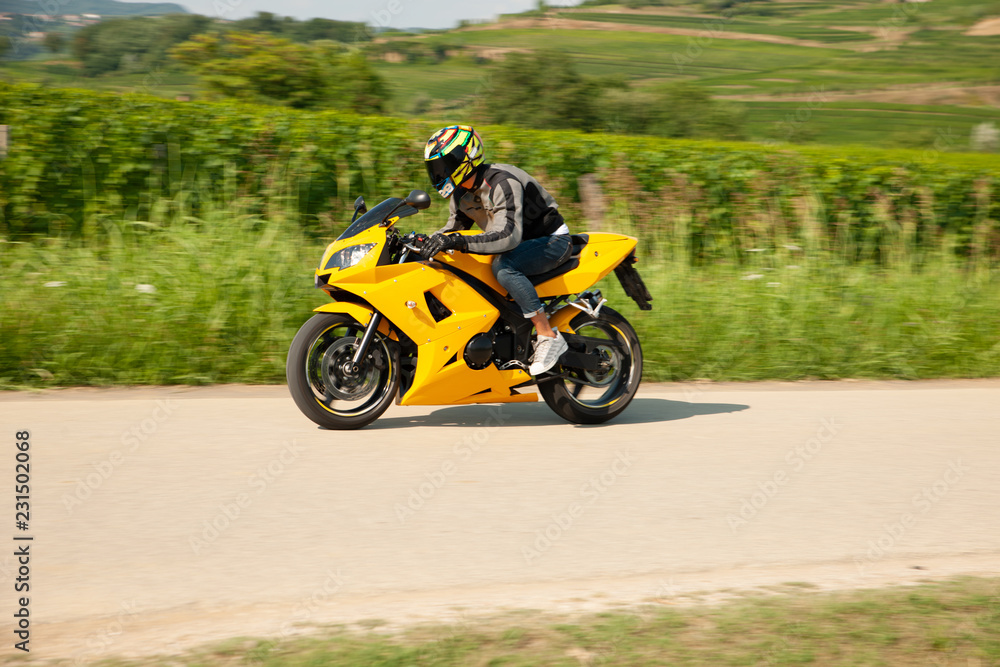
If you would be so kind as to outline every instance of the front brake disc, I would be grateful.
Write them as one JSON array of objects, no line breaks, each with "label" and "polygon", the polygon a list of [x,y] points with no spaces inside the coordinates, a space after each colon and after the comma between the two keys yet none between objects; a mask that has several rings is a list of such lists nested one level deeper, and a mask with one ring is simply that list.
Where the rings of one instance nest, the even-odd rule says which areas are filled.
[{"label": "front brake disc", "polygon": [[371,363],[363,359],[358,373],[349,373],[346,369],[351,363],[354,354],[357,349],[359,342],[358,338],[345,337],[337,340],[329,346],[324,353],[321,365],[323,384],[331,396],[337,399],[351,401],[359,399],[368,393],[377,382],[377,373]]}]

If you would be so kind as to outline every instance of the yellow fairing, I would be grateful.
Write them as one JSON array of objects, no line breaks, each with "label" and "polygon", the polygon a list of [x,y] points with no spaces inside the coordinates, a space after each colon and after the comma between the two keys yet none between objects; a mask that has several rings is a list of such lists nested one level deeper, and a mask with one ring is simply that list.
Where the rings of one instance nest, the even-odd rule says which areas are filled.
[{"label": "yellow fairing", "polygon": [[[466,345],[474,335],[489,331],[498,318],[496,309],[463,281],[449,272],[420,262],[376,267],[374,281],[362,290],[362,296],[379,306],[384,315],[418,345],[417,366],[412,388],[399,400],[404,405],[537,400],[534,394],[524,396],[512,394],[510,387],[530,379],[522,370],[500,371],[493,366],[477,371],[469,368],[462,358]],[[428,304],[428,293],[438,299],[452,313],[439,322],[435,321]]]},{"label": "yellow fairing", "polygon": [[[568,294],[575,294],[585,291],[611,272],[637,245],[637,239],[625,235],[605,233],[590,233],[588,242],[580,254],[580,265],[576,269],[536,286],[539,297],[544,298]],[[502,294],[507,293],[497,282],[492,273],[492,263],[494,255],[465,254],[456,252],[452,255],[439,255],[437,259],[475,276]],[[463,232],[468,236],[476,232]]]},{"label": "yellow fairing", "polygon": [[[475,335],[489,331],[499,317],[497,310],[465,282],[436,263],[414,262],[377,266],[386,240],[384,228],[373,227],[350,238],[330,244],[316,273],[338,289],[353,293],[379,310],[386,317],[378,331],[394,338],[389,323],[414,341],[418,349],[416,370],[412,385],[397,401],[403,405],[524,402],[539,400],[536,393],[516,393],[513,387],[532,380],[525,371],[517,369],[502,371],[492,365],[480,370],[470,369],[463,358],[466,346]],[[539,296],[548,297],[585,291],[610,272],[636,245],[637,239],[617,234],[593,233],[580,254],[580,267],[537,286]],[[437,260],[474,276],[503,295],[507,294],[493,277],[491,265],[494,256],[457,253],[438,255]],[[356,265],[345,269],[322,269],[333,254],[346,248],[370,243],[375,245]],[[361,303],[334,302],[318,308],[316,312],[344,313],[366,326],[374,311]],[[554,315],[552,323],[565,331],[570,331],[568,321],[580,311],[575,308],[563,308]],[[428,300],[428,294],[440,301],[452,313],[435,322]]]},{"label": "yellow fairing", "polygon": [[[362,305],[346,302],[333,302],[316,308],[313,312],[328,313],[339,313],[347,315],[351,317],[362,325],[367,326],[374,312],[371,309]],[[397,337],[391,331],[387,321],[383,319],[378,328],[379,332],[395,340]]]},{"label": "yellow fairing", "polygon": [[[463,354],[467,343],[476,334],[489,331],[498,318],[496,309],[463,281],[450,272],[425,263],[416,262],[376,266],[381,247],[374,247],[359,264],[347,269],[318,270],[317,275],[330,275],[329,281],[339,289],[349,291],[377,307],[388,321],[380,325],[379,331],[388,336],[390,322],[415,342],[418,348],[416,373],[411,387],[398,401],[403,405],[517,402],[538,400],[536,393],[520,394],[512,392],[511,387],[529,381],[531,377],[519,369],[500,371],[493,365],[481,370],[472,370],[464,363]],[[345,247],[367,243],[384,243],[385,230],[376,228],[330,246],[324,254],[321,266],[325,265],[331,255]],[[347,302],[334,302],[315,310],[319,312],[344,312],[364,325],[370,321],[372,310],[366,306]],[[430,309],[427,294],[433,295],[452,313],[437,323]]]}]

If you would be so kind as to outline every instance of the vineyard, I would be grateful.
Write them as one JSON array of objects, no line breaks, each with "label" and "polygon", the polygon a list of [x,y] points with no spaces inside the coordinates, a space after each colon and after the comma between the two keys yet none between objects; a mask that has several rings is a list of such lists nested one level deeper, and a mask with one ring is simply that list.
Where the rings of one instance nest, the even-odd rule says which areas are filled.
[{"label": "vineyard", "polygon": [[[10,86],[0,89],[0,124],[10,126],[10,147],[0,169],[0,387],[241,382],[283,382],[287,344],[312,309],[326,300],[313,288],[312,271],[324,245],[344,227],[358,193],[372,201],[427,186],[421,158],[422,143],[434,128],[416,121],[225,104],[183,103],[148,97]],[[1000,162],[996,157],[929,151],[884,151],[679,141],[484,126],[489,159],[522,165],[556,194],[574,231],[598,228],[640,236],[640,268],[654,297],[654,311],[638,312],[611,278],[599,285],[614,306],[626,312],[643,340],[647,380],[739,380],[864,377],[882,378],[985,377],[1000,375],[1000,282],[995,265],[1000,256]],[[430,211],[406,220],[423,232],[439,228],[448,209],[437,197]]]},{"label": "vineyard", "polygon": [[[29,85],[0,86],[0,124],[10,125],[11,146],[0,164],[0,232],[8,238],[69,237],[92,241],[112,218],[149,228],[171,208],[182,207],[194,220],[210,199],[217,206],[233,202],[262,219],[287,218],[314,236],[336,228],[358,193],[374,199],[426,186],[420,155],[421,144],[434,128],[422,122],[234,104],[177,102],[144,96],[47,89]],[[602,194],[595,208],[646,238],[657,253],[683,253],[692,264],[744,260],[748,251],[793,245],[831,252],[847,262],[921,260],[929,252],[946,248],[963,258],[996,260],[1000,252],[1000,160],[996,156],[948,153],[943,150],[897,151],[688,141],[484,127],[490,160],[517,164],[538,175],[569,211],[571,221],[584,216],[579,179],[593,173]]]}]

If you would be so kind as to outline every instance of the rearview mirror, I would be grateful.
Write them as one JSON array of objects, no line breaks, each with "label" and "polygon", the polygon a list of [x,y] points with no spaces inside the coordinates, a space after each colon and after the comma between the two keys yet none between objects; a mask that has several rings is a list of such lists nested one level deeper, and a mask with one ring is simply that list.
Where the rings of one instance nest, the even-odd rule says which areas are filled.
[{"label": "rearview mirror", "polygon": [[425,210],[430,206],[431,200],[427,192],[420,190],[412,190],[404,201],[404,203],[419,210]]},{"label": "rearview mirror", "polygon": [[352,222],[357,219],[358,216],[363,214],[367,212],[367,208],[363,196],[359,196],[354,203],[354,214],[352,218]]}]

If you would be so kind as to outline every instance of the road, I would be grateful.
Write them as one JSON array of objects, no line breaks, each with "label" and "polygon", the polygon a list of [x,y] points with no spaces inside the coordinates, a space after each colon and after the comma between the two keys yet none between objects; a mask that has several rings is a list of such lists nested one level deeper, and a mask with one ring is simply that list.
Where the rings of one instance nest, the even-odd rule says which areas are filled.
[{"label": "road", "polygon": [[[544,404],[418,408],[393,407],[374,426],[355,432],[321,431],[299,414],[284,387],[159,388],[0,393],[0,423],[9,442],[3,466],[11,535],[31,535],[31,657],[69,659],[81,664],[110,656],[170,652],[232,636],[290,636],[324,624],[450,622],[507,609],[536,609],[565,614],[635,603],[673,604],[724,597],[724,592],[805,580],[821,588],[863,587],[953,575],[1000,573],[1000,380],[964,381],[648,385],[620,419],[604,426],[580,427],[561,422]],[[13,518],[14,432],[31,429],[31,517],[28,531],[16,531]],[[0,604],[8,625],[16,598],[11,586],[18,570],[10,548],[0,561]]]}]

